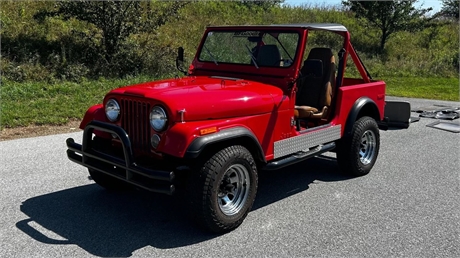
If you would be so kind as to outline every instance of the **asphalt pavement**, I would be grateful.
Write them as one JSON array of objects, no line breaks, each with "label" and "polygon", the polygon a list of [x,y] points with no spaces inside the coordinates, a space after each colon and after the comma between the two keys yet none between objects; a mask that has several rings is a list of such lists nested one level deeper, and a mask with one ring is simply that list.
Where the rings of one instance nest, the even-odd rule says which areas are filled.
[{"label": "asphalt pavement", "polygon": [[[89,256],[146,257],[460,257],[460,207],[459,202],[460,134],[427,127],[437,119],[422,118],[417,122],[412,123],[408,129],[381,131],[381,146],[379,158],[370,174],[357,178],[348,177],[339,172],[334,153],[320,156],[278,171],[262,171],[259,175],[259,188],[253,209],[239,228],[225,235],[212,235],[199,230],[187,220],[186,197],[179,198],[136,191],[121,193],[107,192],[90,180],[85,169],[66,158],[65,138],[72,137],[81,142],[81,132],[5,141],[0,142],[0,257],[85,257]],[[460,107],[460,102],[411,99],[402,99],[409,101],[414,109],[435,105]]]}]

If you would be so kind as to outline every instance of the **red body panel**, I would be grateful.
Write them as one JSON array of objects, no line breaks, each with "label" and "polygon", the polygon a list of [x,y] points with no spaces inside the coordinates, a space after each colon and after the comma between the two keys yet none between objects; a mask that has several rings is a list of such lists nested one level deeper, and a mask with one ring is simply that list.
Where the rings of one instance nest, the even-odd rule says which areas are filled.
[{"label": "red body panel", "polygon": [[[290,122],[293,112],[290,108],[290,99],[282,93],[281,89],[273,86],[244,80],[219,79],[206,77],[191,77],[185,78],[145,83],[117,89],[107,95],[105,99],[116,98],[119,102],[120,98],[150,99],[152,105],[163,104],[173,121],[164,134],[160,132],[161,142],[156,151],[165,153],[173,156],[182,157],[190,143],[198,136],[201,129],[212,127],[216,127],[220,130],[231,127],[240,126],[245,127],[256,136],[268,160],[273,152],[273,142],[290,136],[291,127]],[[186,109],[183,124],[177,111]]]},{"label": "red body panel", "polygon": [[171,118],[176,122],[180,121],[180,117],[177,111],[186,109],[184,117],[185,121],[196,121],[247,116],[267,113],[272,111],[275,104],[275,100],[279,100],[283,95],[282,90],[276,87],[256,82],[239,79],[240,80],[224,79],[201,76],[199,77],[189,77],[152,82],[120,88],[111,92],[106,98],[116,97],[116,95],[126,95],[155,100],[169,110]]},{"label": "red body panel", "polygon": [[279,113],[275,108],[273,112],[265,114],[252,116],[228,119],[223,119],[208,121],[201,121],[181,123],[176,123],[167,130],[162,139],[163,144],[158,147],[158,151],[166,153],[174,156],[183,157],[187,148],[194,139],[200,135],[199,130],[212,127],[217,127],[218,131],[232,127],[243,127],[254,133],[265,154],[266,160],[271,160],[273,155],[273,142],[282,139],[281,136],[288,137],[288,133],[284,133],[281,131],[290,132],[290,126],[281,127],[276,126],[276,122],[282,119],[289,121],[291,112],[288,110]]},{"label": "red body panel", "polygon": [[[357,84],[339,88],[337,96],[337,104],[336,115],[333,121],[334,124],[340,124],[345,125],[347,119],[351,109],[358,99],[364,96],[373,100],[379,109],[380,119],[383,119],[383,114],[385,102],[385,83],[382,81],[378,81],[374,82]],[[345,85],[354,83],[359,80],[345,78],[344,83]],[[342,127],[342,135],[345,128],[346,127]]]},{"label": "red body panel", "polygon": [[[267,160],[271,159],[273,152],[273,142],[291,136],[291,128],[290,121],[294,111],[290,107],[291,100],[278,87],[245,80],[219,79],[200,76],[151,82],[116,89],[107,94],[105,101],[113,97],[119,102],[121,98],[150,100],[152,106],[159,104],[164,106],[172,120],[170,125],[164,133],[158,133],[161,138],[161,143],[155,151],[179,157],[183,157],[188,146],[198,136],[201,129],[212,127],[216,127],[220,130],[231,127],[240,126],[245,127],[256,136],[265,154]],[[93,119],[107,122],[102,105],[96,105],[89,109],[81,125],[82,128]],[[186,109],[184,117],[185,123],[182,123],[177,111]],[[120,120],[115,123],[121,125]],[[155,133],[152,129],[150,133]]]},{"label": "red body panel", "polygon": [[85,127],[90,121],[95,120],[107,122],[107,121],[103,105],[102,104],[98,104],[91,107],[87,110],[83,119],[81,123],[80,124],[80,128],[82,129],[86,128]]}]

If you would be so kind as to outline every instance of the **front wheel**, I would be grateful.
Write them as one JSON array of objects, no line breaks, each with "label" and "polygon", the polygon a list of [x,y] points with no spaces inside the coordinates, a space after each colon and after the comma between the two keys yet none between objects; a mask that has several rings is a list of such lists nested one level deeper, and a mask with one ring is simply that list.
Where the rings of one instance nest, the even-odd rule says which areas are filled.
[{"label": "front wheel", "polygon": [[189,184],[189,195],[191,198],[192,211],[195,219],[200,225],[209,230],[218,233],[222,233],[230,231],[238,227],[243,221],[252,207],[255,197],[257,189],[257,170],[255,162],[251,154],[245,147],[237,145],[228,147],[219,151],[206,161],[202,167],[193,175],[193,179]]},{"label": "front wheel", "polygon": [[351,135],[343,138],[338,142],[337,155],[337,159],[340,169],[344,172],[356,176],[362,176],[369,173],[376,161],[379,152],[380,138],[378,126],[375,120],[370,117],[364,116],[356,121],[353,127]]}]

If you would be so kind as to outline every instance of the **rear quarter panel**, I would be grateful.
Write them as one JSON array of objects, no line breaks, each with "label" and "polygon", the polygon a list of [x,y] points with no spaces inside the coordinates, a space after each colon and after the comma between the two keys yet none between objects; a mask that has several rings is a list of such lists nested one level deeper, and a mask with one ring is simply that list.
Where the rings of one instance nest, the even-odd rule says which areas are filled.
[{"label": "rear quarter panel", "polygon": [[[369,83],[364,83],[363,80],[357,79],[353,79],[345,78],[343,86],[338,89],[337,96],[337,104],[336,115],[334,123],[339,124],[345,125],[350,111],[357,100],[362,97],[367,97],[373,100],[377,106],[380,114],[380,119],[384,118],[385,94],[385,90],[386,84],[382,81],[373,81]],[[345,126],[342,126],[342,136],[345,129]]]}]

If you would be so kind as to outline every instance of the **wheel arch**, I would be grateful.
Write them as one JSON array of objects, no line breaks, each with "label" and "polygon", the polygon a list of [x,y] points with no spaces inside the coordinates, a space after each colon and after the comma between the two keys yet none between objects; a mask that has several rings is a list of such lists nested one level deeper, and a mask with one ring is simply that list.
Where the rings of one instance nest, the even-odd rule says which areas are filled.
[{"label": "wheel arch", "polygon": [[258,164],[266,163],[265,155],[255,135],[248,129],[244,127],[235,127],[231,128],[225,129],[213,134],[198,137],[192,141],[192,143],[188,146],[183,158],[190,159],[194,159],[199,157],[206,153],[214,153],[220,149],[233,145],[241,145],[248,149],[251,154]]},{"label": "wheel arch", "polygon": [[83,130],[90,121],[95,120],[105,122],[107,122],[105,114],[104,106],[102,104],[98,104],[91,107],[86,111],[84,116],[80,124],[79,128]]},{"label": "wheel arch", "polygon": [[360,118],[364,116],[368,116],[374,118],[377,122],[381,120],[379,110],[376,103],[371,99],[367,97],[362,97],[357,100],[356,100],[349,113],[348,116],[345,127],[344,132],[344,136],[349,136],[351,135],[354,123]]}]

